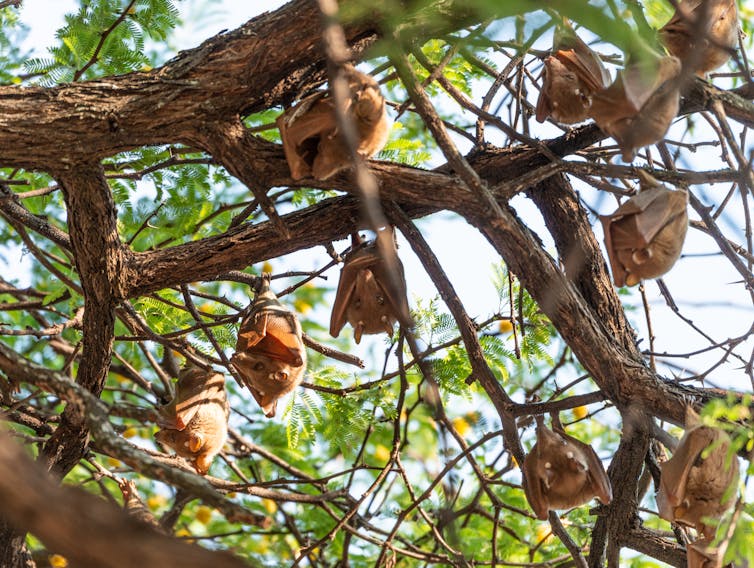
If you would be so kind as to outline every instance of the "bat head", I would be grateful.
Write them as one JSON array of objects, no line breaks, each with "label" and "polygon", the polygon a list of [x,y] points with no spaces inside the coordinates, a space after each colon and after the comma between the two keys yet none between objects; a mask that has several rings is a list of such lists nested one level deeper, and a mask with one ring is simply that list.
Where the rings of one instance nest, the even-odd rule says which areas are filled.
[{"label": "bat head", "polygon": [[278,358],[273,358],[253,350],[232,355],[231,362],[243,379],[244,384],[248,387],[255,399],[259,403],[267,417],[274,417],[276,410],[276,403],[279,398],[290,392],[302,382],[305,368],[305,359],[298,358],[299,365],[294,365]]},{"label": "bat head", "polygon": [[268,417],[274,416],[278,398],[294,389],[302,381],[306,365],[306,352],[303,342],[302,331],[296,316],[281,304],[269,286],[269,274],[264,274],[262,280],[262,285],[254,300],[249,314],[243,321],[239,330],[235,353],[231,358],[231,362],[243,381]]}]

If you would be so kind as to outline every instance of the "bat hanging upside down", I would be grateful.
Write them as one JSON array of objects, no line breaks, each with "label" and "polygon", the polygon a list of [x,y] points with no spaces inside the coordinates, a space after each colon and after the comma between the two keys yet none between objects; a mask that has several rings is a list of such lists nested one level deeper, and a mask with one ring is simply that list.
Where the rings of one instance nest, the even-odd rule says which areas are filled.
[{"label": "bat hanging upside down", "polygon": [[353,327],[355,343],[359,343],[363,334],[376,334],[384,332],[392,336],[395,321],[406,321],[409,316],[405,278],[402,265],[397,255],[393,229],[388,227],[390,238],[397,262],[397,271],[392,279],[385,261],[379,252],[376,240],[363,246],[357,232],[352,235],[353,249],[345,258],[331,315],[330,334],[336,338],[347,321]]},{"label": "bat hanging upside down", "polygon": [[566,434],[561,427],[554,425],[554,431],[545,426],[543,417],[537,416],[537,441],[524,460],[523,471],[526,481],[525,487],[527,499],[538,519],[547,519],[549,510],[566,509],[579,506],[596,497],[604,504],[609,504],[612,499],[612,490],[610,481],[599,458],[592,447]]},{"label": "bat hanging upside down", "polygon": [[685,432],[672,457],[661,465],[660,486],[656,497],[660,516],[667,520],[695,528],[699,534],[708,539],[714,537],[716,525],[709,525],[705,518],[720,519],[726,510],[730,508],[735,500],[735,488],[739,475],[739,465],[736,456],[730,452],[731,439],[723,429],[704,425],[692,406],[687,406],[685,421]]},{"label": "bat hanging upside down", "polygon": [[615,284],[620,287],[625,285],[632,286],[637,284],[643,279],[657,278],[669,271],[680,256],[688,226],[687,202],[689,197],[686,191],[667,189],[643,170],[639,170],[641,191],[625,202],[612,214],[600,217],[604,230],[606,246]]},{"label": "bat hanging upside down", "polygon": [[681,70],[681,62],[675,57],[669,56],[663,57],[645,58],[628,64],[608,88],[594,94],[590,110],[590,114],[598,125],[605,133],[614,138],[621,150],[623,160],[630,163],[635,157],[637,149],[657,142],[663,139],[679,110],[680,92],[680,83],[677,79]]},{"label": "bat hanging upside down", "polygon": [[[310,175],[319,180],[324,180],[351,166],[350,155],[336,117],[334,97],[324,91],[307,96],[296,105],[284,111],[276,120],[281,136],[292,179],[297,180]],[[387,141],[390,127],[385,106],[385,100],[375,79],[357,70],[352,65],[345,65],[342,71],[349,85],[351,95],[344,110],[347,118],[352,121],[358,138],[356,151],[367,159],[380,151]]]},{"label": "bat hanging upside down", "polygon": [[677,57],[688,66],[700,77],[724,64],[731,56],[738,43],[739,31],[738,13],[736,0],[686,0],[677,4],[674,15],[659,31],[660,38],[671,54]]},{"label": "bat hanging upside down", "polygon": [[557,27],[554,35],[552,52],[544,61],[543,85],[536,106],[536,121],[543,122],[549,116],[561,123],[570,124],[587,120],[592,102],[592,95],[596,92],[604,90],[610,83],[610,76],[598,56],[573,30],[566,19]]},{"label": "bat hanging upside down", "polygon": [[227,438],[227,425],[229,410],[225,388],[225,379],[222,374],[189,365],[180,372],[178,379],[175,398],[167,405],[161,409],[158,424],[163,428],[155,434],[155,438],[161,443],[171,448],[179,455],[189,460],[200,475],[205,475],[208,471],[213,459],[221,450]]},{"label": "bat hanging upside down", "polygon": [[239,330],[235,352],[230,361],[268,418],[276,414],[276,404],[278,399],[291,391],[302,382],[307,360],[300,323],[294,314],[282,305],[270,288],[270,274],[263,274],[261,288],[256,295],[249,314],[242,322]]}]

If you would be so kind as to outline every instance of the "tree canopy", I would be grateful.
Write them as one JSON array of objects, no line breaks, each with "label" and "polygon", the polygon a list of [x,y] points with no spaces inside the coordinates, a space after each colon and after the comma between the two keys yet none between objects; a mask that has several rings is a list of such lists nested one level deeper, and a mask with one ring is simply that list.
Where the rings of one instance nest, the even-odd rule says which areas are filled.
[{"label": "tree canopy", "polygon": [[[175,53],[174,33],[187,23],[172,0],[82,0],[41,57],[19,47],[25,31],[18,12],[22,0],[0,0],[0,566],[686,566],[705,522],[726,562],[754,563],[754,515],[749,458],[754,447],[750,401],[754,388],[752,195],[754,84],[747,54],[752,52],[751,7],[739,6],[741,32],[734,50],[708,39],[731,60],[703,78],[692,67],[697,54],[673,64],[667,81],[656,63],[669,58],[657,32],[673,15],[676,1],[296,0]],[[377,79],[391,123],[387,145],[372,160],[357,153],[352,114],[329,114],[348,166],[324,178],[293,174],[280,139],[281,118],[330,99],[336,109],[351,95],[344,80],[348,64]],[[732,504],[720,518],[707,519],[695,528],[669,523],[655,495],[679,446],[689,406],[700,411],[704,425],[727,433],[722,469],[740,459],[740,482],[726,496]],[[398,315],[394,333],[365,336],[357,346],[349,326],[332,338],[328,326],[341,267],[355,232],[381,241],[375,261],[388,265],[382,278],[396,284],[397,257],[412,267],[407,279],[411,315]],[[255,343],[265,273],[271,273],[270,288],[302,326],[307,361],[302,383],[278,401],[276,413],[262,408],[233,352]],[[525,461],[546,424],[594,448],[612,487],[610,503],[594,501],[541,515],[531,508],[533,476]],[[176,415],[176,381],[183,367],[223,374],[229,406],[227,441],[206,474],[154,437]],[[620,249],[618,234],[609,232],[649,183],[686,192],[688,204],[666,206],[673,216],[689,213],[681,260],[658,279],[616,288],[620,265],[657,260],[659,244]],[[604,110],[573,125],[560,124],[555,110],[563,92],[547,88],[567,21],[611,79],[582,93],[587,107],[600,98]],[[669,107],[672,123],[647,146],[625,141],[641,137],[639,120],[659,118]],[[455,275],[482,261],[490,280],[462,290]],[[469,308],[475,295],[489,293],[497,303],[482,310]],[[701,468],[720,441],[693,457],[690,467]],[[394,225],[399,245],[396,257],[384,246]],[[197,2],[195,17],[210,17],[213,2]],[[430,295],[415,296],[412,284],[431,281]],[[449,246],[457,249],[456,266],[442,265]],[[625,88],[627,101],[616,104],[613,91]],[[723,1],[702,3],[704,17]],[[536,101],[549,91],[549,113]]]}]

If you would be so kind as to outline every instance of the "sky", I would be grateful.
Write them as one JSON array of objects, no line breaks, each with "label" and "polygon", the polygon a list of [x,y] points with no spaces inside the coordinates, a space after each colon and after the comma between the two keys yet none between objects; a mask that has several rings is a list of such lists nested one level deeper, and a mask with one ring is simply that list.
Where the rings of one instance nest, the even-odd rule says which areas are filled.
[{"label": "sky", "polygon": [[[714,243],[697,231],[690,230],[684,250],[686,255],[664,279],[676,299],[698,325],[719,341],[746,332],[754,318],[750,298],[742,292],[742,286],[735,284],[738,275],[717,259],[687,254],[716,250]],[[497,295],[492,284],[492,266],[500,259],[477,231],[461,220],[452,221],[447,213],[438,219],[419,221],[418,226],[438,256],[470,315],[478,320],[483,320],[499,309]],[[264,10],[271,10],[285,3],[279,0],[220,0],[199,11],[206,3],[200,0],[187,0],[177,3],[189,24],[178,30],[172,42],[176,51],[189,48],[224,29],[233,29]],[[654,282],[647,282],[646,287],[650,300],[658,351],[685,352],[706,346],[707,342],[682,322],[664,303]],[[45,55],[45,48],[53,42],[55,31],[63,22],[63,14],[74,9],[78,3],[72,0],[23,0],[20,17],[30,27],[25,46],[34,50],[36,55]],[[436,291],[407,243],[399,238],[399,252],[406,268],[410,302],[416,303],[412,296],[428,298],[436,295]],[[535,209],[526,199],[518,198],[513,202],[520,214],[551,248],[540,218]],[[284,262],[298,264],[298,269],[316,269],[327,261],[320,248],[290,256]],[[715,382],[734,386],[748,391],[751,387],[742,371],[735,372],[735,365],[726,367],[732,373],[725,376],[719,372],[714,375]],[[629,318],[634,322],[640,337],[647,337],[638,293],[634,290],[627,300],[638,308],[629,312]],[[601,213],[610,213],[616,206],[609,199],[603,199]],[[719,359],[719,352],[702,357],[709,364]],[[602,238],[599,222],[593,218],[598,239]],[[330,271],[330,282],[334,286],[337,281],[337,272]],[[20,266],[15,259],[9,259],[9,266]],[[728,224],[736,225],[741,221],[733,218]],[[345,241],[335,248],[342,250],[346,245]],[[675,363],[684,364],[684,359],[674,359]]]}]

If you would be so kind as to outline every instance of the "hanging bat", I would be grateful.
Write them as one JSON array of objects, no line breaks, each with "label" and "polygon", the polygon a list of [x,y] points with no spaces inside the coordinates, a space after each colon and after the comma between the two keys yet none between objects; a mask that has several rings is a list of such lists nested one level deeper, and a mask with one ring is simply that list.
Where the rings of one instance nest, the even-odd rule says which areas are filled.
[{"label": "hanging bat", "polygon": [[[704,78],[705,74],[721,66],[730,58],[738,43],[738,34],[739,30],[737,5],[736,0],[687,0],[678,4],[673,16],[659,31],[660,38],[670,53],[682,61],[699,76]],[[699,18],[704,18],[703,23],[699,22]]]},{"label": "hanging bat", "polygon": [[[693,527],[705,538],[710,539],[714,537],[716,526],[707,524],[703,518],[720,519],[735,500],[735,486],[738,481],[739,471],[738,460],[730,451],[730,438],[722,429],[703,425],[698,415],[690,406],[686,406],[685,433],[671,458],[661,465],[660,485],[656,498],[659,515],[666,520]],[[702,454],[707,449],[708,455]]]},{"label": "hanging bat", "polygon": [[214,457],[220,452],[227,438],[227,423],[229,411],[225,388],[225,379],[222,374],[189,365],[180,372],[178,379],[175,398],[167,405],[161,409],[158,424],[163,428],[155,434],[156,440],[172,449],[179,455],[189,460],[199,474],[206,475]]},{"label": "hanging bat", "polygon": [[563,24],[557,27],[554,35],[551,55],[545,58],[543,85],[536,105],[536,118],[538,122],[544,122],[548,116],[561,123],[570,124],[587,120],[592,102],[592,95],[607,88],[610,83],[610,76],[597,55],[573,30],[568,21],[564,19]]},{"label": "hanging bat", "polygon": [[235,353],[231,358],[231,362],[268,418],[275,416],[277,400],[291,391],[302,382],[306,364],[306,351],[303,343],[301,327],[295,315],[281,304],[274,293],[270,289],[270,274],[263,274],[261,288],[255,298],[248,316],[243,320],[239,329]]},{"label": "hanging bat", "polygon": [[599,127],[607,134],[615,139],[622,151],[622,159],[627,162],[633,161],[637,149],[657,142],[664,137],[672,121],[678,113],[680,96],[679,90],[680,84],[677,79],[681,69],[681,61],[675,57],[663,57],[656,60],[642,60],[628,65],[608,88],[593,95],[590,113]]},{"label": "hanging bat", "polygon": [[689,195],[684,191],[667,189],[643,170],[639,170],[641,191],[625,202],[611,215],[600,216],[605,236],[605,242],[615,285],[619,287],[636,285],[643,279],[657,278],[669,271],[680,256],[688,226],[687,204]]},{"label": "hanging bat", "polygon": [[525,458],[523,466],[523,473],[526,479],[525,489],[527,499],[538,519],[547,519],[549,510],[566,509],[579,506],[596,497],[604,504],[609,504],[612,499],[612,490],[610,482],[599,458],[592,447],[568,435],[554,424],[555,431],[546,427],[543,419],[540,415],[537,419],[537,441]]},{"label": "hanging bat", "polygon": [[[377,334],[383,332],[392,335],[395,321],[406,321],[408,314],[407,294],[403,267],[398,258],[396,248],[397,272],[392,279],[384,260],[379,253],[376,240],[362,247],[361,240],[357,232],[352,235],[353,250],[346,256],[342,269],[330,320],[330,334],[337,338],[346,321],[353,327],[355,343],[359,344],[363,334]],[[387,228],[391,235],[390,241],[395,246],[393,228]]]},{"label": "hanging bat", "polygon": [[[282,113],[276,120],[281,136],[292,179],[297,180],[310,175],[319,180],[324,180],[351,165],[350,155],[337,122],[333,97],[328,92],[316,92]],[[365,158],[371,157],[383,148],[389,136],[389,122],[386,111],[385,100],[375,79],[347,64],[342,70],[350,88],[351,96],[344,111],[356,128],[358,139],[357,152]]]}]

